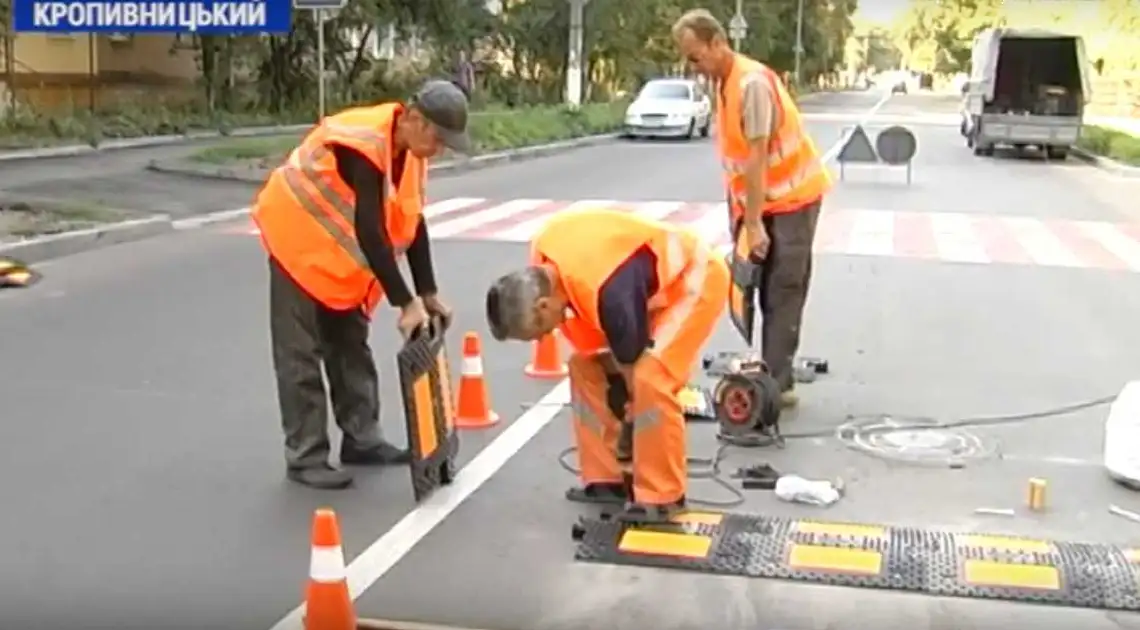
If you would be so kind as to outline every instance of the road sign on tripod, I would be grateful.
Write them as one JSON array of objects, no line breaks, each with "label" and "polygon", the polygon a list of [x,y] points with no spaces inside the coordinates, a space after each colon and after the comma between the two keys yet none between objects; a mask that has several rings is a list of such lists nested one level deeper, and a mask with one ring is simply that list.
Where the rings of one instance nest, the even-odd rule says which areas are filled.
[{"label": "road sign on tripod", "polygon": [[845,165],[849,163],[860,164],[876,164],[888,166],[904,166],[906,170],[906,179],[908,186],[912,181],[912,164],[917,148],[916,138],[910,130],[900,126],[891,126],[878,133],[873,144],[862,125],[856,125],[846,136],[842,147],[837,157],[840,168],[840,180],[845,179]]}]

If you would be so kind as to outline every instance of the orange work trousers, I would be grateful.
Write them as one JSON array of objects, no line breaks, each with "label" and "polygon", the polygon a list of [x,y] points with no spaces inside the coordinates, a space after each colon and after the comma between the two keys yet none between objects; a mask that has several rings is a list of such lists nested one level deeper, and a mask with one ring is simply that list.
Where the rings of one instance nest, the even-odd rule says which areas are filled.
[{"label": "orange work trousers", "polygon": [[[646,505],[667,505],[683,500],[687,491],[686,427],[679,393],[686,385],[703,349],[726,305],[730,279],[728,268],[724,260],[706,251],[684,278],[690,283],[682,297],[653,316],[654,346],[634,366],[629,416],[634,425],[633,465],[633,501]],[[574,353],[568,363],[575,436],[582,484],[621,483],[622,470],[615,456],[621,428],[620,421],[609,410],[606,403],[606,371],[603,357]]]}]

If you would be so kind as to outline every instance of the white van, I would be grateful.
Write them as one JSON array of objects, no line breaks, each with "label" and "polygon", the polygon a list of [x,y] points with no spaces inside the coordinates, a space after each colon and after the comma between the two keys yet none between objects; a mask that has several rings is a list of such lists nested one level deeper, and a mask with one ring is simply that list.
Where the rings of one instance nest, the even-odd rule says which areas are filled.
[{"label": "white van", "polygon": [[1084,43],[1082,37],[1041,30],[988,29],[978,34],[973,46],[970,77],[962,88],[963,102],[961,133],[976,156],[991,156],[997,144],[1009,145],[1019,149],[1034,146],[1044,149],[1050,159],[1064,159],[1080,135],[1084,107],[1091,94]]}]

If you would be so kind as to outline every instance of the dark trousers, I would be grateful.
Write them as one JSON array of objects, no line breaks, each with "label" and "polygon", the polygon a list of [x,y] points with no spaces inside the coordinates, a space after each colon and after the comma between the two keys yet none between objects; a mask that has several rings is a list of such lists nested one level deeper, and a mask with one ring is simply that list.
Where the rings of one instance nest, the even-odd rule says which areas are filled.
[{"label": "dark trousers", "polygon": [[763,221],[770,239],[770,249],[762,267],[761,286],[758,292],[758,305],[762,316],[761,331],[761,353],[773,376],[785,391],[794,387],[794,360],[800,344],[802,317],[810,284],[812,268],[812,248],[822,200],[793,212],[765,215]]},{"label": "dark trousers", "polygon": [[270,263],[270,336],[285,443],[286,462],[290,468],[318,467],[328,464],[330,448],[327,429],[329,398],[326,394],[322,372],[327,376],[335,420],[347,443],[366,449],[380,443],[378,374],[368,342],[369,321],[361,311],[334,311],[322,305],[300,288],[272,257]]}]

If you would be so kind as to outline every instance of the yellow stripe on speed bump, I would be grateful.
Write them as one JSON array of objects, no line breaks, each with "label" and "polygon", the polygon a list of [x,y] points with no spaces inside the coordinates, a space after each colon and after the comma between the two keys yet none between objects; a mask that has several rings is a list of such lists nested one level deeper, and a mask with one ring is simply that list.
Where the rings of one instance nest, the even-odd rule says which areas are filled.
[{"label": "yellow stripe on speed bump", "polygon": [[1016,564],[979,560],[968,560],[964,563],[962,580],[972,586],[981,586],[1030,589],[1059,590],[1061,586],[1060,572],[1056,567],[1043,565]]},{"label": "yellow stripe on speed bump", "polygon": [[1054,552],[1054,547],[1051,543],[1041,540],[1014,538],[1016,537],[976,535],[965,535],[957,537],[960,546],[1011,552],[1041,553],[1045,554]]},{"label": "yellow stripe on speed bump", "polygon": [[813,545],[793,544],[787,562],[789,568],[805,571],[819,571],[868,575],[878,575],[882,570],[883,558],[881,553],[868,550]]},{"label": "yellow stripe on speed bump", "polygon": [[622,552],[627,553],[692,558],[707,558],[712,545],[712,537],[692,534],[678,533],[644,530],[628,529],[622,535],[617,548]]},{"label": "yellow stripe on speed bump", "polygon": [[708,525],[719,525],[723,519],[723,514],[712,512],[685,512],[672,517],[671,522],[679,524]]},{"label": "yellow stripe on speed bump", "polygon": [[868,538],[881,539],[887,536],[887,528],[878,526],[844,523],[838,523],[819,521],[797,521],[794,526],[796,532],[808,534],[828,535],[839,537]]}]

